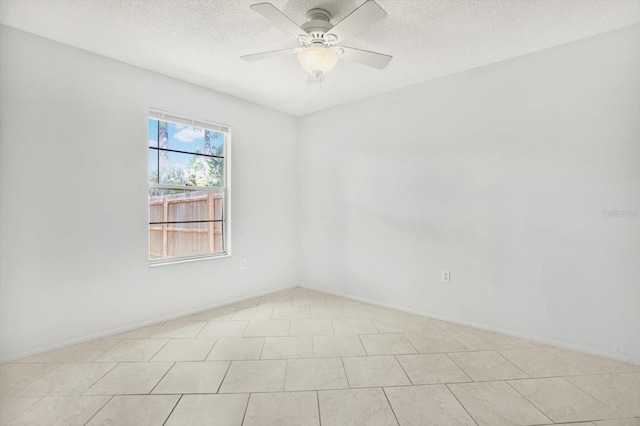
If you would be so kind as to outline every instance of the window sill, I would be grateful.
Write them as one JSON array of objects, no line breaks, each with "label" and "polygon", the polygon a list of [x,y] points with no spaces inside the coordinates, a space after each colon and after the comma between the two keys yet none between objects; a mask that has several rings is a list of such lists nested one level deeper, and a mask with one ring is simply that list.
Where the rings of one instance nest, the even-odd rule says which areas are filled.
[{"label": "window sill", "polygon": [[187,263],[201,261],[211,260],[216,259],[227,258],[232,255],[229,253],[224,253],[220,254],[195,257],[179,258],[164,260],[149,261],[148,267],[157,267],[176,264]]}]

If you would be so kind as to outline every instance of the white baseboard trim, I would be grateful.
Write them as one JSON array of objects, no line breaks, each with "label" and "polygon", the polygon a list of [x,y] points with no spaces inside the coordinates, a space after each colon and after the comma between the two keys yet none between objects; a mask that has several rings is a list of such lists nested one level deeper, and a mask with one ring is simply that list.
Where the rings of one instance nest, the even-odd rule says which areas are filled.
[{"label": "white baseboard trim", "polygon": [[636,365],[640,365],[640,360],[617,354],[601,351],[544,338],[537,336],[533,336],[493,327],[469,321],[452,318],[399,306],[343,293],[304,285],[300,287],[316,291],[370,304],[409,313],[428,317],[457,324],[514,337],[525,339],[544,344],[572,350],[590,355],[598,356]]},{"label": "white baseboard trim", "polygon": [[247,296],[238,298],[222,303],[201,307],[191,310],[181,312],[126,326],[95,333],[78,338],[68,340],[51,345],[41,347],[31,350],[8,356],[4,358],[0,359],[0,364],[2,364],[56,350],[98,339],[107,337],[144,327],[173,320],[184,317],[197,314],[208,310],[226,306],[289,289],[294,288],[299,286],[288,286],[274,289]]}]

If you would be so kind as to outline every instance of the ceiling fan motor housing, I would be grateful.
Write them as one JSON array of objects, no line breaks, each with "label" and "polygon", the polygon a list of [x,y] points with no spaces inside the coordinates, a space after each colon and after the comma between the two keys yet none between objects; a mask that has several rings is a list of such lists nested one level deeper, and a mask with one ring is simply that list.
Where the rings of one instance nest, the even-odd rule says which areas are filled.
[{"label": "ceiling fan motor housing", "polygon": [[333,36],[326,36],[326,33],[334,26],[330,23],[331,15],[327,10],[319,8],[309,9],[307,13],[307,22],[301,25],[301,28],[306,31],[309,36],[309,40],[304,36],[300,38],[301,45],[306,46],[321,43],[326,46],[337,43],[337,39]]}]

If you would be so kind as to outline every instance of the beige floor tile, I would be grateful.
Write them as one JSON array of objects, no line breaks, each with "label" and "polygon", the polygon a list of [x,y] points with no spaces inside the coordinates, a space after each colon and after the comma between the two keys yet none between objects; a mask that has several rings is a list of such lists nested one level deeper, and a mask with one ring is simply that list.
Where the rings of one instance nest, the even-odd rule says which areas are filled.
[{"label": "beige floor tile", "polygon": [[69,363],[62,365],[46,374],[39,379],[22,389],[18,394],[21,396],[66,396],[81,395],[108,372],[117,365],[114,363]]},{"label": "beige floor tile", "polygon": [[560,356],[560,352],[555,348],[529,348],[525,349],[503,350],[498,352],[519,368],[530,376],[536,378],[565,376],[587,374],[587,372],[571,362]]},{"label": "beige floor tile", "polygon": [[227,394],[213,395],[210,394],[206,395],[184,395],[180,400],[164,426],[241,426],[243,419],[249,396],[248,394]]},{"label": "beige floor tile", "polygon": [[313,345],[311,336],[296,336],[292,337],[266,337],[261,356],[261,359],[279,359],[302,358],[309,358],[313,357]]},{"label": "beige floor tile", "polygon": [[265,392],[279,392],[284,391],[284,386],[286,370],[286,360],[258,360],[256,361],[232,361],[231,365],[228,371],[219,391],[221,393]]},{"label": "beige floor tile", "polygon": [[[620,419],[610,420],[596,421],[594,425],[601,426],[640,426],[640,418],[631,418],[627,419]],[[572,425],[573,426],[576,424]]]},{"label": "beige floor tile", "polygon": [[242,337],[250,321],[210,321],[205,326],[197,337],[200,338],[210,338],[233,337]]},{"label": "beige floor tile", "polygon": [[129,394],[148,394],[160,380],[173,364],[169,362],[155,362],[153,363],[120,363],[110,371],[101,379],[85,392],[85,395],[106,395]]},{"label": "beige floor tile", "polygon": [[360,339],[368,355],[383,355],[406,354],[413,354],[417,353],[416,349],[403,334],[395,333],[393,334],[365,334],[360,336]]},{"label": "beige floor tile", "polygon": [[162,349],[169,341],[168,339],[123,339],[116,345],[94,361],[97,362],[135,362],[148,361]]},{"label": "beige floor tile", "polygon": [[528,379],[511,381],[507,382],[532,403],[548,417],[555,422],[573,422],[598,419],[608,419],[621,417],[597,400],[563,378],[543,378],[541,379]]},{"label": "beige floor tile", "polygon": [[471,380],[446,354],[421,354],[419,355],[398,355],[397,358],[413,384],[430,384],[445,383],[470,382]]},{"label": "beige floor tile", "polygon": [[91,420],[86,426],[118,426],[163,425],[165,421],[175,406],[181,396],[178,395],[131,395],[127,396],[114,396]]},{"label": "beige floor tile", "polygon": [[476,329],[468,328],[450,331],[451,335],[469,350],[475,351],[482,350],[521,349],[519,348],[541,347],[545,345],[513,337]]},{"label": "beige floor tile", "polygon": [[630,372],[640,372],[640,367],[601,357],[594,356],[559,348],[554,348],[560,357],[573,365],[589,374],[621,373]]},{"label": "beige floor tile", "polygon": [[301,336],[324,335],[330,335],[334,334],[331,320],[327,319],[292,319],[289,334],[292,336]]},{"label": "beige floor tile", "polygon": [[362,305],[362,302],[355,300],[337,296],[333,296],[329,295],[330,296],[325,296],[325,300],[327,305],[332,306],[351,306]]},{"label": "beige floor tile", "polygon": [[378,388],[366,389],[318,391],[321,423],[324,426],[391,426],[398,425],[392,410],[382,389]]},{"label": "beige floor tile", "polygon": [[309,297],[301,296],[303,297],[294,296],[292,302],[292,306],[296,307],[297,306],[327,306],[324,296],[313,297],[313,296]]},{"label": "beige floor tile", "polygon": [[227,307],[237,309],[243,308],[254,307],[258,305],[260,301],[260,297],[256,297],[258,298],[253,298],[227,305]]},{"label": "beige floor tile", "polygon": [[494,351],[479,351],[475,352],[466,352],[448,353],[449,357],[468,375],[475,381],[505,380],[514,379],[529,378],[526,374],[498,353]]},{"label": "beige floor tile", "polygon": [[10,397],[6,398],[0,398],[0,425],[8,425],[13,420],[25,414],[29,410],[38,402],[42,399],[39,397],[26,397],[17,398]]},{"label": "beige floor tile", "polygon": [[151,336],[151,338],[157,338],[161,339],[170,338],[174,339],[179,338],[194,338],[198,336],[201,331],[208,322],[206,321],[188,321],[180,320],[166,323]]},{"label": "beige floor tile", "polygon": [[547,425],[560,426],[596,426],[596,424],[592,422],[579,422],[577,423],[573,422],[571,423],[550,423]]},{"label": "beige floor tile", "polygon": [[370,387],[393,386],[410,385],[411,383],[394,356],[368,356],[366,357],[345,357],[343,360],[350,388]]},{"label": "beige floor tile", "polygon": [[391,387],[384,390],[401,425],[430,426],[454,425],[461,426],[472,426],[476,424],[456,399],[444,385],[429,385],[427,386]]},{"label": "beige floor tile", "polygon": [[259,359],[264,344],[265,338],[248,338],[230,337],[228,338],[222,338],[217,341],[207,358],[208,361],[215,360],[250,360]]},{"label": "beige floor tile", "polygon": [[267,320],[271,318],[274,308],[271,306],[257,306],[255,307],[238,309],[232,317],[232,320]]},{"label": "beige floor tile", "polygon": [[276,307],[273,311],[271,319],[310,319],[310,307]]},{"label": "beige floor tile", "polygon": [[640,417],[640,373],[623,373],[619,374],[612,374],[566,377],[567,380],[616,411],[619,417]]},{"label": "beige floor tile", "polygon": [[341,358],[317,358],[313,359],[291,359],[287,361],[285,391],[319,390],[348,388],[349,387]]},{"label": "beige floor tile", "polygon": [[244,333],[244,337],[254,337],[277,336],[288,336],[290,324],[290,320],[256,320],[250,322]]},{"label": "beige floor tile", "polygon": [[160,324],[156,324],[140,328],[135,329],[115,335],[109,338],[117,338],[121,339],[126,338],[148,338],[152,335],[158,330],[162,327],[163,323],[158,323]]},{"label": "beige floor tile", "polygon": [[445,332],[437,332],[421,332],[405,333],[407,338],[420,353],[434,353],[453,352],[466,351],[466,348],[463,346],[449,334]]},{"label": "beige floor tile", "polygon": [[205,311],[186,317],[185,320],[192,321],[227,321],[231,319],[236,310],[235,308],[222,307]]},{"label": "beige floor tile", "polygon": [[392,333],[415,332],[420,331],[420,330],[415,322],[403,316],[396,316],[386,317],[387,316],[379,318],[371,318],[380,333]]},{"label": "beige floor tile", "polygon": [[351,318],[355,317],[350,307],[344,308],[346,307],[332,306],[310,306],[310,315],[312,319],[336,319]]},{"label": "beige floor tile", "polygon": [[480,426],[538,425],[552,422],[548,418],[505,382],[499,381],[497,382],[471,383],[451,384],[447,386]]},{"label": "beige floor tile", "polygon": [[209,339],[171,339],[150,361],[203,361],[207,357],[217,340],[214,337]]},{"label": "beige floor tile", "polygon": [[82,426],[97,412],[106,404],[110,397],[106,396],[73,396],[71,397],[44,397],[27,412],[13,421],[10,426],[48,426],[52,425],[77,426]]},{"label": "beige floor tile", "polygon": [[249,399],[244,421],[243,426],[320,426],[317,396],[315,392],[283,392],[281,393],[262,393],[252,394]]},{"label": "beige floor tile", "polygon": [[49,363],[10,363],[0,365],[0,397],[13,396],[27,386],[31,384],[59,366],[59,364]]},{"label": "beige floor tile", "polygon": [[202,362],[176,362],[173,366],[156,386],[151,393],[154,394],[181,394],[204,393],[216,393],[230,364],[230,361],[204,361]]},{"label": "beige floor tile", "polygon": [[379,333],[373,322],[368,318],[346,318],[344,319],[336,319],[332,320],[334,331],[334,333],[342,335],[345,334],[350,335]]},{"label": "beige floor tile", "polygon": [[464,329],[464,327],[459,325],[444,321],[431,318],[422,317],[421,320],[417,321],[418,328],[421,330],[431,332],[444,332]]},{"label": "beige floor tile", "polygon": [[33,362],[40,363],[63,363],[67,362],[72,363],[92,362],[108,350],[120,342],[120,340],[115,338],[108,338],[106,339],[101,339],[80,344],[37,355],[17,361],[21,363],[29,363]]},{"label": "beige floor tile", "polygon": [[329,335],[325,336],[313,336],[314,357],[326,357],[361,356],[367,355],[358,336],[356,335]]}]

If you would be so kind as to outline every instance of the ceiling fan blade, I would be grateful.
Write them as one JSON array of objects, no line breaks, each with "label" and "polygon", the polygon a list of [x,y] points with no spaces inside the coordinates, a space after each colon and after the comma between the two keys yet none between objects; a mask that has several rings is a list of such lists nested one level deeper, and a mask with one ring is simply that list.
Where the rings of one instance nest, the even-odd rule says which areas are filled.
[{"label": "ceiling fan blade", "polygon": [[284,49],[253,54],[241,56],[242,59],[249,62],[254,61],[272,58],[274,57],[281,56],[298,52],[299,48],[287,48],[289,49]]},{"label": "ceiling fan blade", "polygon": [[386,12],[373,0],[368,0],[363,4],[352,12],[333,27],[328,33],[336,36],[339,42],[340,42],[388,16]]},{"label": "ceiling fan blade", "polygon": [[302,29],[287,16],[270,3],[264,3],[254,4],[249,7],[266,18],[286,32],[291,34],[297,37],[301,35],[307,35],[307,32]]},{"label": "ceiling fan blade", "polygon": [[342,50],[341,58],[347,59],[356,62],[372,67],[380,69],[384,69],[393,58],[392,56],[374,52],[342,46],[336,48],[338,53]]}]

